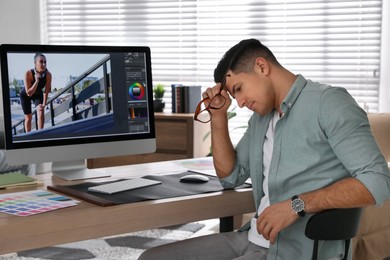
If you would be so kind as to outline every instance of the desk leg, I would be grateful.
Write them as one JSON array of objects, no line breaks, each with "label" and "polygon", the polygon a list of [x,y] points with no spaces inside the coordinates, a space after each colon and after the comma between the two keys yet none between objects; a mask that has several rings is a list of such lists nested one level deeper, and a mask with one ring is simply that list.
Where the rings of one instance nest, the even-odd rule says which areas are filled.
[{"label": "desk leg", "polygon": [[234,216],[227,216],[229,217],[224,217],[220,218],[220,227],[219,231],[222,232],[226,232],[233,231],[234,229]]}]

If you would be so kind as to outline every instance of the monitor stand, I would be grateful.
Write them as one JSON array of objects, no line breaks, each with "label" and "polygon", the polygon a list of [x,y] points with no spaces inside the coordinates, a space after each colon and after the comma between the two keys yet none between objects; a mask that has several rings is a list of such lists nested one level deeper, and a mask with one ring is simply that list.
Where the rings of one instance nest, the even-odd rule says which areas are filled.
[{"label": "monitor stand", "polygon": [[112,175],[106,173],[104,170],[91,169],[87,169],[84,158],[79,160],[76,160],[56,162],[52,162],[52,174],[63,179],[70,181],[74,180],[78,180],[108,177]]}]

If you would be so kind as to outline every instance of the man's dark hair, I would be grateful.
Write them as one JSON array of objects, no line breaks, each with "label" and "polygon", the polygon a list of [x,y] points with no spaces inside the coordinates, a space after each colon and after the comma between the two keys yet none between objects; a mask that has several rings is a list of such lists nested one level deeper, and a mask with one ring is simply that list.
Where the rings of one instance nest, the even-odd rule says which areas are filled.
[{"label": "man's dark hair", "polygon": [[279,64],[277,60],[271,51],[257,39],[247,39],[241,41],[227,51],[219,62],[217,66],[214,71],[214,80],[216,83],[221,82],[223,78],[226,74],[229,69],[236,73],[246,72],[250,72],[253,68],[254,62],[259,57],[264,57],[267,61],[275,64]]}]

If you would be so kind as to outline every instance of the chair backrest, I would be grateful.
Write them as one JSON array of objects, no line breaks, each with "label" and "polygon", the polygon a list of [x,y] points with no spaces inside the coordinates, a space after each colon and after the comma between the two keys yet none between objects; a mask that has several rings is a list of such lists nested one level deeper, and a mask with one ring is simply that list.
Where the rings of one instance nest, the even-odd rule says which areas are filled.
[{"label": "chair backrest", "polygon": [[382,152],[385,158],[389,163],[390,161],[390,134],[389,136],[390,130],[390,113],[370,113],[372,114],[368,114],[368,117],[371,128],[372,133]]},{"label": "chair backrest", "polygon": [[349,208],[347,209],[333,209],[327,210],[317,213],[310,217],[306,225],[305,234],[308,238],[314,240],[313,255],[313,259],[317,259],[318,251],[318,240],[346,240],[346,247],[344,259],[346,260],[349,248],[349,243],[350,239],[356,235],[359,225],[361,215],[362,211],[362,208]]}]

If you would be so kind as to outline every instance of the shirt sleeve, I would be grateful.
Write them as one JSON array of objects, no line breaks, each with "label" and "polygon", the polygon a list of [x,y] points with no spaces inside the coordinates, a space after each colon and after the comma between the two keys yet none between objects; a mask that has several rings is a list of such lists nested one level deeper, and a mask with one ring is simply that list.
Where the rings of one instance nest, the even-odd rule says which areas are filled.
[{"label": "shirt sleeve", "polygon": [[235,152],[236,156],[234,169],[229,176],[220,179],[221,184],[225,188],[233,188],[241,185],[245,183],[245,181],[249,178],[250,174],[249,165],[250,153],[251,131],[253,131],[252,127],[253,115],[248,123],[248,127],[246,131],[235,148]]},{"label": "shirt sleeve", "polygon": [[367,116],[366,114],[344,88],[331,87],[324,91],[321,100],[320,119],[323,130],[326,135],[333,150],[346,169],[350,172],[351,176],[357,178],[371,193],[375,199],[378,206],[390,197],[390,173],[386,162],[371,132]]}]

